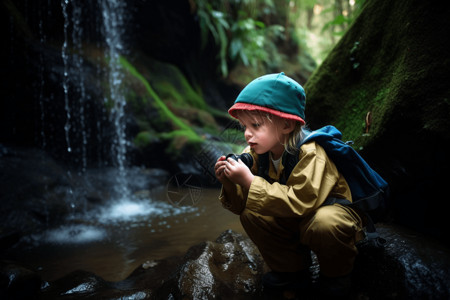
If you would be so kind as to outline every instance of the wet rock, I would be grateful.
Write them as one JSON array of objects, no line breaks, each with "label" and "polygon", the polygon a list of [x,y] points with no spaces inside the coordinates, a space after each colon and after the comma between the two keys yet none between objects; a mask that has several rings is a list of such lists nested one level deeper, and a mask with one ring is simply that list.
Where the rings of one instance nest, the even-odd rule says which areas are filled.
[{"label": "wet rock", "polygon": [[376,248],[368,246],[362,246],[356,262],[353,277],[353,283],[355,287],[355,293],[360,299],[362,295],[374,299],[450,299],[450,250],[447,246],[416,232],[401,227],[379,224],[378,229],[379,233],[386,241],[384,248]]},{"label": "wet rock", "polygon": [[22,232],[32,232],[44,225],[60,222],[62,219],[63,212],[67,210],[65,202],[60,200],[65,196],[69,182],[67,175],[61,167],[48,155],[43,150],[26,148],[12,147],[7,148],[0,146],[2,150],[0,154],[0,199],[0,240],[7,239],[13,242],[11,237],[20,236]]},{"label": "wet rock", "polygon": [[154,298],[154,291],[161,286],[164,282],[174,271],[181,262],[181,257],[173,257],[158,261],[153,261],[151,268],[144,264],[131,273],[129,277],[121,281],[115,282],[105,281],[100,277],[92,273],[80,270],[71,273],[56,281],[44,284],[41,295],[43,299],[53,299],[63,297],[66,299],[146,299]]},{"label": "wet rock", "polygon": [[158,292],[158,298],[169,299],[247,299],[261,294],[261,277],[263,269],[263,260],[250,240],[245,238],[241,235],[229,230],[223,233],[217,238],[215,242],[205,242],[190,248],[178,270],[161,288]]},{"label": "wet rock", "polygon": [[108,283],[98,276],[89,272],[79,270],[73,272],[66,276],[51,283],[45,284],[43,291],[47,298],[55,298],[61,296],[68,298],[72,298],[92,296],[100,293],[104,289],[110,287]]},{"label": "wet rock", "polygon": [[21,266],[17,265],[13,262],[6,261],[2,261],[0,264],[0,299],[38,299],[39,292],[41,284],[41,280],[40,276],[36,273],[32,271]]},{"label": "wet rock", "polygon": [[[109,282],[89,272],[83,271],[75,271],[53,282],[41,282],[36,273],[10,263],[1,264],[1,285],[0,296],[28,292],[31,298],[37,295],[43,299],[63,298],[68,299],[232,299],[316,299],[317,289],[308,292],[291,290],[269,290],[262,288],[261,277],[267,269],[258,251],[249,239],[240,234],[229,230],[224,232],[214,241],[207,241],[191,247],[183,257],[171,257],[166,259],[145,262],[125,279],[117,282]],[[353,288],[349,299],[450,299],[450,250],[441,244],[422,235],[393,225],[381,224],[377,226],[380,234],[386,241],[385,246],[381,248],[363,244],[359,246],[360,253],[357,258],[352,278]],[[314,259],[311,269],[312,280],[316,280],[320,267]],[[43,286],[38,294],[38,285]]]}]

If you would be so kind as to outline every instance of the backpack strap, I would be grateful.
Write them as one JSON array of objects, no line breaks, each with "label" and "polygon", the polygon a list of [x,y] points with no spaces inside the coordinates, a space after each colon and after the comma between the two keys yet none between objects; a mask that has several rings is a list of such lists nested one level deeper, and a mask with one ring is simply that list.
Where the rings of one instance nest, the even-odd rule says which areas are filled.
[{"label": "backpack strap", "polygon": [[[299,150],[297,150],[292,153],[284,152],[282,158],[282,163],[284,168],[283,172],[280,177],[279,182],[281,184],[286,184],[287,181],[294,168],[297,164],[299,160]],[[269,172],[270,162],[269,153],[265,153],[258,156],[258,166],[257,175],[263,178],[270,182]]]},{"label": "backpack strap", "polygon": [[300,150],[296,149],[293,153],[289,153],[285,151],[283,154],[282,162],[284,169],[279,181],[282,184],[286,184],[287,181],[290,175],[295,167],[299,161],[299,154]]},{"label": "backpack strap", "polygon": [[269,153],[263,153],[265,154],[258,155],[258,166],[257,175],[263,178],[268,181],[269,181],[270,178],[268,174],[269,172]]}]

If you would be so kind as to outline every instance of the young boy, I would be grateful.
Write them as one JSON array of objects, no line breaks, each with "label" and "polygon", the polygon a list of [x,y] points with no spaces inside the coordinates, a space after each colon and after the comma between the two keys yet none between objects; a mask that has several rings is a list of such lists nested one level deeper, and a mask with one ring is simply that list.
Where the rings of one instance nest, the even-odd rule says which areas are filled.
[{"label": "young boy", "polygon": [[[335,296],[342,296],[348,293],[350,288],[350,276],[357,251],[355,243],[363,238],[362,221],[359,215],[349,208],[339,204],[323,205],[329,197],[353,200],[346,181],[329,158],[322,147],[315,142],[309,142],[296,149],[303,136],[305,97],[304,88],[292,79],[282,73],[265,75],[254,80],[241,91],[234,104],[229,110],[230,115],[239,120],[245,130],[244,136],[249,146],[244,151],[253,157],[253,165],[250,170],[240,159],[237,161],[223,156],[218,159],[215,166],[215,175],[223,186],[220,200],[226,208],[240,216],[240,220],[247,234],[258,248],[266,263],[272,271],[263,276],[263,285],[273,288],[282,288],[291,286],[308,288],[310,283],[309,269],[311,249],[316,254],[320,265],[319,287],[321,292]],[[283,158],[287,152],[299,154],[299,160],[288,178],[284,178],[285,163]],[[263,159],[268,160],[267,164],[266,176],[258,176],[258,166],[263,163]]]}]

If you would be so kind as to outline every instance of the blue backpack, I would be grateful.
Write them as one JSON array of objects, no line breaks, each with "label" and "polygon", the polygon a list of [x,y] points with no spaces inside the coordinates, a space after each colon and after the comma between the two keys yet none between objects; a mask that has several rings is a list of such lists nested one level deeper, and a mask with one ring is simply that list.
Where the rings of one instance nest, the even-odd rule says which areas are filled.
[{"label": "blue backpack", "polygon": [[[375,171],[366,162],[353,148],[350,142],[343,142],[341,132],[333,126],[329,125],[309,133],[298,146],[298,150],[302,145],[311,141],[315,141],[324,148],[328,156],[335,164],[338,170],[345,178],[350,188],[353,200],[353,203],[346,199],[332,198],[327,199],[324,205],[330,205],[336,203],[349,206],[366,215],[366,227],[368,239],[376,239],[378,244],[383,242],[379,237],[373,222],[383,219],[386,211],[389,192],[389,187],[386,181]],[[285,152],[282,159],[284,171],[280,179],[280,183],[285,184],[289,176],[293,169],[299,161],[298,152],[291,154]],[[264,157],[269,155],[264,153],[259,159],[258,175],[264,178],[268,179],[268,167],[269,159]]]}]

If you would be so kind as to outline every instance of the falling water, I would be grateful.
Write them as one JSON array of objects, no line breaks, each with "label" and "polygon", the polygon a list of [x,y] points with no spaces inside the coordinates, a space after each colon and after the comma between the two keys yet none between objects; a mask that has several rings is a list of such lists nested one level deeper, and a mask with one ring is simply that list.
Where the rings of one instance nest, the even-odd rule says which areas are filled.
[{"label": "falling water", "polygon": [[[84,63],[83,42],[87,37],[83,30],[83,22],[86,18],[87,14],[92,13],[87,5],[79,0],[61,0],[61,6],[64,19],[64,41],[61,48],[61,56],[63,61],[64,69],[62,84],[64,95],[65,120],[64,129],[66,145],[66,151],[70,159],[75,160],[76,164],[81,167],[81,173],[85,172],[88,164],[87,159],[87,146],[91,128],[87,126],[88,101],[89,95],[86,90],[86,79],[83,71]],[[120,57],[126,50],[123,40],[125,30],[126,6],[124,1],[114,0],[97,0],[96,5],[101,12],[101,16],[90,16],[96,19],[101,19],[100,29],[96,28],[97,34],[101,34],[104,41],[98,47],[105,46],[104,58],[108,63],[106,69],[101,69],[101,64],[96,65],[100,73],[106,73],[109,88],[104,96],[104,107],[110,107],[109,111],[102,111],[108,115],[108,120],[113,130],[110,147],[107,152],[111,155],[109,164],[116,168],[118,172],[117,181],[114,186],[119,198],[128,198],[130,194],[126,180],[126,155],[127,149],[125,113],[126,100],[122,91],[123,85],[123,72],[120,62]],[[97,134],[98,144],[103,145],[104,141],[101,133],[104,120],[101,116],[97,121],[94,129]],[[99,153],[99,162],[103,159]]]},{"label": "falling water", "polygon": [[119,171],[118,182],[116,190],[124,198],[131,196],[126,183],[126,171],[125,167],[126,157],[126,148],[127,144],[125,132],[126,132],[125,107],[126,103],[125,98],[122,92],[123,72],[120,62],[120,56],[125,49],[123,42],[124,27],[124,17],[126,14],[125,10],[126,6],[123,1],[113,0],[99,0],[101,5],[102,11],[105,40],[108,47],[107,56],[109,60],[108,66],[110,94],[110,99],[105,99],[105,101],[112,101],[113,107],[110,117],[115,129],[115,139],[111,146],[111,150],[115,155],[115,164]]},{"label": "falling water", "polygon": [[63,90],[64,88],[64,98],[66,114],[66,122],[64,127],[67,146],[67,150],[69,153],[72,151],[70,143],[71,114],[71,111],[69,103],[69,66],[68,64],[69,56],[67,52],[68,50],[68,36],[69,18],[67,10],[69,4],[69,0],[62,0],[61,4],[64,20],[64,40],[61,53],[64,65]]},{"label": "falling water", "polygon": [[[61,54],[63,61],[64,66],[63,81],[64,99],[66,114],[66,122],[64,126],[66,143],[67,145],[67,152],[71,154],[72,150],[70,140],[71,118],[71,111],[69,99],[69,66],[68,43],[68,33],[70,22],[67,10],[69,4],[69,0],[62,0],[61,3],[64,20],[64,41],[62,47]],[[71,214],[72,218],[74,214],[74,210],[76,206],[76,200],[74,196],[73,190],[71,186],[68,186],[66,192],[66,197],[65,201],[69,207]],[[69,169],[67,172],[68,178],[73,178]]]},{"label": "falling water", "polygon": [[[87,143],[87,132],[85,119],[85,115],[84,111],[87,98],[85,84],[85,77],[82,72],[78,72],[77,76],[78,76],[77,80],[78,84],[77,88],[80,95],[78,103],[78,110],[80,127],[81,139],[81,158],[82,166],[81,171],[84,172],[86,171],[87,163],[87,151],[86,147]],[[83,52],[82,45],[83,31],[81,25],[82,11],[81,7],[83,3],[75,3],[80,1],[78,0],[73,0],[74,5],[72,15],[73,13],[73,21],[72,40],[74,45],[74,49],[77,53],[73,55],[74,65],[78,70],[82,70],[83,66]]]},{"label": "falling water", "polygon": [[[41,113],[40,120],[42,127],[45,127],[45,120],[44,97],[44,91],[45,81],[44,76],[45,68],[45,64],[42,51],[39,55],[40,69],[40,75],[39,73],[40,78],[39,101],[39,108]],[[42,46],[44,46],[46,42],[46,38],[45,34],[43,30],[43,22],[42,13],[40,9],[39,11],[39,30],[40,42]],[[42,148],[46,148],[46,140],[45,131],[41,129],[40,134]]]},{"label": "falling water", "polygon": [[[130,21],[125,0],[98,0],[90,2],[79,0],[62,0],[52,4],[47,0],[37,2],[23,1],[32,6],[25,8],[33,11],[39,8],[38,18],[28,22],[35,22],[40,45],[38,57],[40,63],[37,76],[39,83],[37,108],[40,112],[37,137],[43,149],[63,158],[68,163],[63,165],[64,174],[60,185],[48,188],[49,195],[54,192],[65,201],[67,209],[64,224],[54,229],[52,222],[48,222],[50,236],[57,236],[56,240],[77,241],[90,241],[106,238],[106,232],[101,229],[115,222],[132,223],[137,222],[146,223],[149,216],[164,218],[178,214],[192,213],[197,209],[189,207],[177,210],[173,206],[161,201],[160,191],[157,192],[158,197],[153,197],[153,191],[148,190],[148,174],[127,164],[127,149],[130,145],[126,135],[126,102],[125,95],[126,87],[125,76],[126,72],[121,63],[121,56],[130,55],[126,42],[126,28]],[[55,15],[61,16],[62,26],[54,31],[52,19]],[[53,47],[57,42],[60,46],[57,52]]]}]

